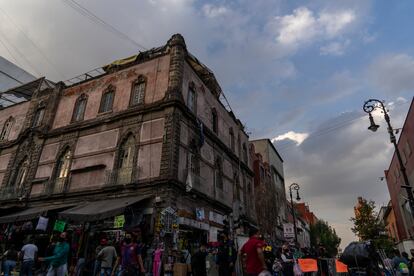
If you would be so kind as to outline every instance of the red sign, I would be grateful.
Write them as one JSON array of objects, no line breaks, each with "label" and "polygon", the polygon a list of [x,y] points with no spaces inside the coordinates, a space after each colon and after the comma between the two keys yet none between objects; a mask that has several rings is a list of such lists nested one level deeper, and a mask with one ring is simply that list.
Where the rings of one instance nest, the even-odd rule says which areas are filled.
[{"label": "red sign", "polygon": [[317,260],[313,259],[298,259],[298,263],[303,273],[304,272],[316,272],[318,271]]}]

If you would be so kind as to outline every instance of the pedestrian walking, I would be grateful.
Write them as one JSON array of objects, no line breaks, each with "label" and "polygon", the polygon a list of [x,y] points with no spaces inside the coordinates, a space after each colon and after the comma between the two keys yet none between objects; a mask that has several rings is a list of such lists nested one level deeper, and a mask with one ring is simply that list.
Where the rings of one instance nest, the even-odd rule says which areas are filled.
[{"label": "pedestrian walking", "polygon": [[59,237],[58,243],[56,244],[54,248],[53,255],[51,256],[46,257],[42,258],[38,258],[40,262],[41,261],[50,262],[48,269],[47,276],[65,276],[67,272],[67,266],[69,251],[69,245],[67,242],[67,234],[66,232],[62,232]]},{"label": "pedestrian walking", "polygon": [[95,249],[95,258],[93,272],[93,276],[97,276],[99,272],[100,275],[100,272],[101,262],[98,258],[98,255],[101,250],[103,249],[104,245],[102,243],[104,242],[105,244],[106,240],[107,239],[101,239],[99,244]]},{"label": "pedestrian walking", "polygon": [[20,274],[22,276],[32,276],[35,262],[37,259],[38,249],[39,248],[35,245],[33,240],[30,240],[28,243],[23,246],[20,253],[21,255],[22,262]]},{"label": "pedestrian walking", "polygon": [[234,268],[237,258],[237,254],[236,250],[233,245],[233,243],[228,237],[226,234],[222,234],[221,238],[221,242],[218,251],[217,259],[217,263],[219,270],[219,276],[230,276],[233,274]]},{"label": "pedestrian walking", "polygon": [[207,252],[206,245],[202,244],[201,244],[198,251],[192,256],[191,261],[191,267],[193,276],[207,276],[207,271],[206,262]]},{"label": "pedestrian walking", "polygon": [[115,248],[112,244],[112,242],[107,243],[106,239],[102,239],[104,240],[101,240],[101,245],[105,246],[100,250],[102,251],[98,252],[97,259],[100,260],[100,276],[111,276],[113,272],[114,264],[117,258],[117,253]]},{"label": "pedestrian walking", "polygon": [[142,252],[138,242],[131,234],[126,234],[124,241],[121,247],[121,255],[117,261],[117,265],[120,261],[121,267],[120,275],[125,276],[140,275],[140,273],[144,274],[145,272],[144,266],[142,258]]},{"label": "pedestrian walking", "polygon": [[282,252],[282,248],[278,247],[280,248],[277,248],[274,261],[272,266],[272,270],[273,276],[280,276],[282,275],[283,267],[281,256]]},{"label": "pedestrian walking", "polygon": [[400,252],[396,249],[395,251],[394,249],[394,256],[392,260],[393,266],[394,269],[398,276],[399,275],[407,275],[409,274],[408,265],[408,261],[402,257]]},{"label": "pedestrian walking", "polygon": [[282,252],[281,256],[283,269],[283,275],[286,276],[293,276],[294,274],[293,268],[294,266],[294,260],[293,255],[288,245],[283,245],[282,248]]},{"label": "pedestrian walking", "polygon": [[240,254],[245,265],[247,274],[250,276],[258,276],[262,272],[267,270],[267,268],[263,252],[263,245],[264,245],[263,241],[259,239],[259,233],[258,229],[251,229],[249,232],[249,240],[243,245],[241,249]]},{"label": "pedestrian walking", "polygon": [[16,249],[14,244],[11,244],[8,250],[7,249],[2,257],[3,263],[3,270],[4,276],[9,276],[11,272],[16,266],[18,259],[18,253]]}]

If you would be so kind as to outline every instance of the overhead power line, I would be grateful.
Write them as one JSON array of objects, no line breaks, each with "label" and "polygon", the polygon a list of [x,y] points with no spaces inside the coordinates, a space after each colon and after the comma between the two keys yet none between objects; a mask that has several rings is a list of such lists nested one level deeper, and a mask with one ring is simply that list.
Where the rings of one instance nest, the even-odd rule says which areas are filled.
[{"label": "overhead power line", "polygon": [[19,62],[11,51],[6,44],[1,38],[1,35],[0,38],[0,42],[9,54],[14,61],[16,65],[17,64],[19,67],[23,67]]},{"label": "overhead power line", "polygon": [[108,23],[99,17],[91,11],[80,4],[74,0],[63,0],[65,4],[66,4],[70,7],[96,24],[99,25],[108,31],[112,33],[120,38],[125,40],[133,44],[137,47],[144,50],[148,50],[148,49],[123,32],[118,29],[112,25]]},{"label": "overhead power line", "polygon": [[25,32],[23,28],[19,27],[7,13],[0,7],[0,12],[2,12],[5,17],[7,17],[11,24],[12,23],[15,27],[15,28],[23,34],[26,38],[26,39],[30,41],[31,43],[37,50],[42,56],[45,60],[53,69],[55,71],[59,74],[61,78],[66,79],[66,77],[48,57],[37,44],[34,40],[30,38],[28,34]]},{"label": "overhead power line", "polygon": [[[31,68],[37,75],[37,77],[41,76],[42,75],[36,68],[26,57],[12,42],[8,41],[6,37],[1,31],[1,28],[0,31],[0,37],[4,38],[7,42],[14,50]],[[4,45],[3,42],[2,44]]]}]

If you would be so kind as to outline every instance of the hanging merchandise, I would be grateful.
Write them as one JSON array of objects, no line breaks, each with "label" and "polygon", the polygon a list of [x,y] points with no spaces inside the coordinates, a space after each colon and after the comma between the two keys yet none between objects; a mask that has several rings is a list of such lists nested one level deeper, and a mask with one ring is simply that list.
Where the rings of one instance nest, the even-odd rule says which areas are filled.
[{"label": "hanging merchandise", "polygon": [[45,217],[41,216],[40,215],[36,228],[36,230],[46,231],[48,223],[48,221],[49,219]]},{"label": "hanging merchandise", "polygon": [[56,220],[53,228],[53,231],[62,232],[65,230],[66,223],[65,222],[60,220]]}]

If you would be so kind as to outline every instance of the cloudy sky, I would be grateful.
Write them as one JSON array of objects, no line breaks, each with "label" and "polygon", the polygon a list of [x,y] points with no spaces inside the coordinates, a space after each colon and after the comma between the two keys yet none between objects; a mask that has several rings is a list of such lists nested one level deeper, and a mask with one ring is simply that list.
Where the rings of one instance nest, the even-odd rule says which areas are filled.
[{"label": "cloudy sky", "polygon": [[[81,5],[134,40],[134,43],[92,17],[70,0],[0,0],[0,54],[35,75],[55,80],[64,80],[103,65],[115,59],[125,57],[143,49],[163,45],[173,33],[183,33],[189,50],[214,71],[233,109],[246,125],[252,138],[272,138],[285,160],[286,185],[295,181],[300,184],[302,197],[319,216],[332,224],[343,239],[343,245],[354,239],[349,219],[353,214],[353,206],[359,194],[384,205],[388,200],[386,183],[379,181],[390,160],[392,152],[384,126],[375,134],[367,131],[368,121],[361,108],[367,98],[378,98],[388,103],[395,128],[401,127],[413,95],[414,83],[414,42],[412,34],[414,2],[406,0],[396,1],[369,1],[359,0],[337,1],[263,0],[217,1],[195,0],[75,0]],[[375,117],[381,121],[380,114]]]}]

